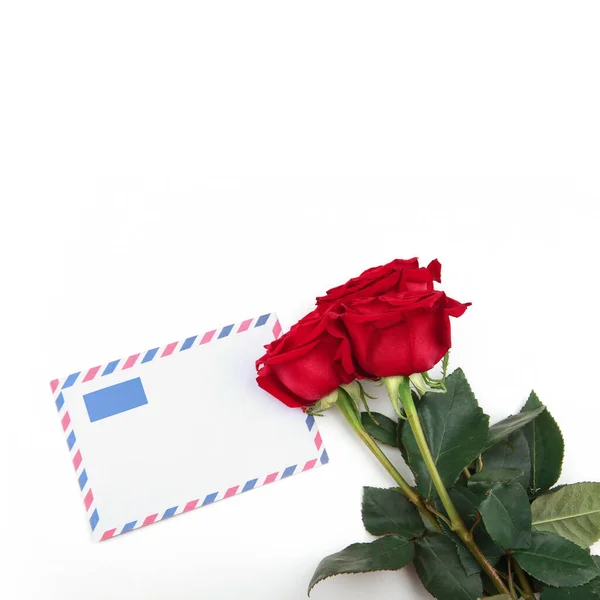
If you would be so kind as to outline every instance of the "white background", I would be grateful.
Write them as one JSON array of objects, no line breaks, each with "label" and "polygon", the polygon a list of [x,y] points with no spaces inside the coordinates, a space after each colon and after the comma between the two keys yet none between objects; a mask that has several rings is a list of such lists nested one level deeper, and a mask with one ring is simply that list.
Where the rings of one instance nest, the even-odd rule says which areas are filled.
[{"label": "white background", "polygon": [[[600,144],[598,3],[364,2],[9,2],[0,3],[0,314],[2,393],[0,428],[0,597],[12,600],[302,599],[315,564],[326,554],[366,538],[359,516],[361,486],[391,483],[333,410],[320,425],[332,461],[325,467],[101,544],[93,544],[47,382],[50,378],[197,331],[275,309],[288,325],[311,308],[314,296],[369,267],[400,256],[442,260],[445,290],[473,306],[454,326],[453,364],[463,366],[484,408],[494,420],[519,409],[533,386],[562,426],[568,448],[561,481],[600,480],[597,451],[599,335],[597,284]],[[314,600],[380,597],[428,598],[410,568],[403,572],[339,577],[318,585]]]}]

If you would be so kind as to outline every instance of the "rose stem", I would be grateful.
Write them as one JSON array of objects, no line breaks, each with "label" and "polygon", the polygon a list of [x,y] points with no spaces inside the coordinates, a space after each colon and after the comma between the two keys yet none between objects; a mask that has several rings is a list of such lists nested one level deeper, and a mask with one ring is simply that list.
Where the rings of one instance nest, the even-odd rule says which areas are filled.
[{"label": "rose stem", "polygon": [[344,415],[351,426],[365,444],[371,451],[394,480],[408,499],[417,507],[423,517],[427,518],[432,524],[436,530],[441,532],[441,528],[435,516],[426,507],[422,497],[413,489],[397,470],[373,439],[363,427],[360,419],[357,414],[356,409],[352,401],[345,391],[339,389],[338,399],[336,404]]},{"label": "rose stem", "polygon": [[507,558],[508,581],[508,585],[510,593],[511,598],[516,599],[518,599],[517,598],[514,586],[512,569],[511,566],[511,558],[509,555]]},{"label": "rose stem", "polygon": [[534,593],[528,580],[525,574],[520,566],[516,560],[514,560],[513,563],[514,570],[516,574],[522,589],[523,593],[523,598],[526,600],[535,600]]},{"label": "rose stem", "polygon": [[428,445],[410,390],[409,377],[401,377],[398,389],[399,396],[412,431],[415,437],[416,441],[439,497],[451,521],[452,529],[461,539],[485,572],[490,578],[500,593],[509,594],[509,591],[498,574],[475,543],[472,535],[458,513],[443,483]]}]

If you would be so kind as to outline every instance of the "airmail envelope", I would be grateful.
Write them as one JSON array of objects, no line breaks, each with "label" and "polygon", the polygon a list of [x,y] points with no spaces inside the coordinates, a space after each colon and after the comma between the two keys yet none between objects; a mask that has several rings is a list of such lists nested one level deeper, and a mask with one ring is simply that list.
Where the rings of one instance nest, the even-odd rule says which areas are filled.
[{"label": "airmail envelope", "polygon": [[313,417],[286,407],[260,389],[256,383],[255,360],[263,354],[263,346],[281,334],[281,327],[274,313],[236,323],[74,373],[50,382],[94,539],[103,540],[325,464],[328,458]]}]

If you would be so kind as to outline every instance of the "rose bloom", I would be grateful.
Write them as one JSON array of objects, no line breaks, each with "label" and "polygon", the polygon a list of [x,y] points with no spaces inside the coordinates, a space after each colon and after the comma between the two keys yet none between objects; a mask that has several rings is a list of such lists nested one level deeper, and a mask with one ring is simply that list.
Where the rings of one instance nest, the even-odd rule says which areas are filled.
[{"label": "rose bloom", "polygon": [[425,293],[409,292],[388,294],[375,298],[359,299],[347,305],[341,317],[346,327],[356,361],[361,369],[371,377],[397,376],[402,375],[406,376],[427,371],[440,361],[451,346],[450,316],[457,317],[461,316],[470,304],[462,304],[448,297],[440,290]]},{"label": "rose bloom", "polygon": [[257,381],[259,386],[290,407],[307,407],[333,391],[342,383],[349,383],[357,377],[346,332],[336,312],[328,310],[321,314],[315,310],[307,315],[291,328],[289,332],[265,347],[268,352],[255,363],[258,371]]},{"label": "rose bloom", "polygon": [[391,262],[381,266],[371,268],[363,272],[360,276],[350,279],[347,283],[331,289],[325,295],[317,298],[317,309],[324,309],[341,304],[346,304],[360,298],[375,297],[391,292],[411,291],[416,292],[422,292],[433,291],[433,281],[441,282],[441,265],[437,260],[433,260],[426,268],[419,268],[419,263],[417,257],[408,260],[396,259]]}]

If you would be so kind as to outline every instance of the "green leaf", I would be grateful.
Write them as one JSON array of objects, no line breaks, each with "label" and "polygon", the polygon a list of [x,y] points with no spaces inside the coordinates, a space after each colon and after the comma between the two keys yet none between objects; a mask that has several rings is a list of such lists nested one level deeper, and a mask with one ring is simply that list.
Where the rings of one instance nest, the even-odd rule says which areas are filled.
[{"label": "green leaf", "polygon": [[[564,453],[564,441],[560,430],[556,422],[546,408],[538,417],[523,428],[530,450],[532,466],[531,491],[534,495],[540,490],[548,490],[558,479],[561,472]],[[536,394],[532,391],[522,411],[529,411],[543,406]]]},{"label": "green leaf", "polygon": [[512,415],[490,427],[484,449],[488,449],[503,440],[516,431],[520,429],[532,421],[546,409],[541,403],[540,406],[535,407],[530,410],[524,410],[516,415]]},{"label": "green leaf", "polygon": [[509,483],[515,481],[524,474],[520,469],[508,468],[501,467],[503,468],[484,468],[481,472],[473,474],[468,481],[468,485],[480,484],[487,485],[492,485],[496,483]]},{"label": "green leaf", "polygon": [[531,541],[531,514],[528,496],[523,487],[517,483],[499,483],[490,487],[482,494],[479,509],[488,534],[496,544],[505,549],[529,548]]},{"label": "green leaf", "polygon": [[367,412],[361,412],[361,418],[362,424],[365,429],[373,438],[382,443],[396,447],[398,447],[399,439],[399,423],[382,414],[375,412],[370,413],[378,423],[375,423],[373,419]]},{"label": "green leaf", "polygon": [[553,532],[577,544],[582,547],[587,548],[600,539],[600,483],[586,482],[566,485],[552,493],[540,496],[531,505],[533,524],[534,530]]},{"label": "green leaf", "polygon": [[401,537],[395,536],[387,536],[368,543],[355,543],[341,551],[326,557],[320,562],[310,582],[308,590],[309,595],[315,584],[327,578],[340,574],[362,573],[383,570],[397,570],[403,567],[412,560],[415,552],[414,544]]},{"label": "green leaf", "polygon": [[[416,407],[430,449],[444,485],[448,488],[452,486],[462,471],[467,466],[480,454],[487,436],[489,418],[478,405],[462,370],[458,369],[446,378],[447,393],[426,393]],[[408,453],[408,463],[415,474],[418,491],[427,497],[436,498],[437,494],[426,466],[420,453],[413,432],[409,426],[404,426],[402,434],[402,440]]]},{"label": "green leaf", "polygon": [[[600,600],[600,577],[597,577],[583,586],[568,588],[555,588],[547,586],[543,589],[542,600]],[[600,566],[600,557],[596,556],[591,557],[599,568]]]},{"label": "green leaf", "polygon": [[[466,575],[469,576],[481,572],[482,568],[470,552],[464,545],[458,536],[451,529],[447,524],[442,521],[441,520],[440,525],[448,538],[452,541],[455,546],[458,558]],[[443,507],[439,500],[436,502],[438,510],[443,511]],[[498,548],[498,556],[504,554],[502,550]],[[489,544],[493,545],[493,543],[488,535]]]},{"label": "green leaf", "polygon": [[[456,509],[468,528],[471,530],[477,521],[478,507],[478,498],[472,491],[461,485],[457,485],[448,492]],[[475,527],[473,531],[474,540],[490,563],[494,566],[504,554],[504,551],[494,543],[482,523],[478,523]],[[469,570],[465,565],[466,563],[461,560],[467,571]],[[437,510],[443,510],[439,505]],[[462,541],[458,543],[462,546]]]},{"label": "green leaf", "polygon": [[423,523],[414,505],[396,489],[383,489],[371,487],[364,487],[362,510],[362,517],[365,528],[369,533],[379,536],[390,534],[395,534],[408,539],[421,535],[425,530]]},{"label": "green leaf", "polygon": [[523,431],[517,431],[504,440],[482,454],[483,468],[486,470],[493,469],[508,468],[521,470],[523,473],[516,481],[522,485],[525,489],[529,488],[531,476],[531,463],[529,447]]},{"label": "green leaf", "polygon": [[544,588],[541,598],[543,600],[596,600],[600,599],[600,584],[598,579],[596,579],[583,586],[568,588],[555,588],[548,586]]},{"label": "green leaf", "polygon": [[594,578],[600,575],[600,571],[592,558],[585,550],[573,543],[555,534],[546,532],[533,532],[531,545],[528,549],[515,551],[513,555],[521,567],[533,577],[548,585],[556,587],[576,587],[587,583]]},{"label": "green leaf", "polygon": [[511,600],[511,596],[508,594],[498,594],[500,595],[488,596],[487,599],[490,600]]},{"label": "green leaf", "polygon": [[454,544],[446,537],[440,534],[429,533],[415,542],[416,548],[414,562],[418,574],[425,588],[434,596],[440,600],[475,600],[483,595],[483,589],[480,574],[466,575],[459,561]]},{"label": "green leaf", "polygon": [[[458,536],[451,529],[447,524],[440,520],[440,525],[448,538],[452,541],[455,546],[458,558],[466,575],[469,576],[481,572],[481,567],[470,552],[464,545]],[[439,500],[435,503],[439,505],[439,510],[444,511],[440,501]],[[430,532],[437,533],[436,531],[432,531]],[[503,553],[501,549],[499,553]]]},{"label": "green leaf", "polygon": [[482,571],[481,567],[469,550],[465,547],[458,536],[454,536],[456,538],[452,540],[455,544],[459,560],[467,576],[473,575]]}]

